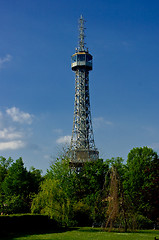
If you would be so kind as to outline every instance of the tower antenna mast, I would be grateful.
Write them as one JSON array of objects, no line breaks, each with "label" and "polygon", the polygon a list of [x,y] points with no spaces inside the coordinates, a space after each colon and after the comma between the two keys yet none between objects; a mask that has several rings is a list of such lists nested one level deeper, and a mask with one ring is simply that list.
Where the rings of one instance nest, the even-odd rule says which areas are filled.
[{"label": "tower antenna mast", "polygon": [[85,19],[84,21],[82,14],[79,20],[79,47],[78,48],[79,52],[86,50],[85,49],[85,45],[84,40],[85,36],[84,31],[85,30],[84,25]]}]

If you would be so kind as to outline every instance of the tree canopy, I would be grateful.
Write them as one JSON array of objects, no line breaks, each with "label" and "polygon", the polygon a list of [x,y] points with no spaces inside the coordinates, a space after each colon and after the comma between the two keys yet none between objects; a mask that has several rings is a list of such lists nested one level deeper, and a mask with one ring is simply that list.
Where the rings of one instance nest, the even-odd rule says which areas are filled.
[{"label": "tree canopy", "polygon": [[87,162],[81,167],[80,171],[76,169],[71,168],[69,164],[69,159],[64,155],[51,164],[46,174],[42,178],[41,170],[31,167],[28,172],[21,157],[15,161],[9,158],[0,157],[0,212],[8,213],[24,213],[28,212],[46,214],[57,221],[62,225],[67,226],[79,225],[79,226],[92,224],[93,222],[102,224],[107,227],[120,226],[125,227],[125,231],[129,227],[148,227],[152,222],[156,223],[159,215],[159,158],[157,154],[153,149],[146,147],[134,148],[130,151],[126,162],[120,157],[104,160],[100,159],[94,162]]},{"label": "tree canopy", "polygon": [[128,157],[126,166],[127,172],[126,170],[125,177],[124,186],[127,193],[131,198],[133,202],[135,209],[146,216],[154,220],[155,220],[158,215],[159,217],[159,207],[158,209],[159,203],[159,159],[157,153],[153,151],[153,149],[146,147],[142,147],[144,148],[136,148],[132,149],[128,155]]},{"label": "tree canopy", "polygon": [[27,171],[27,170],[24,166],[24,164],[22,158],[17,159],[15,162],[10,158],[8,160],[3,157],[1,157],[0,166],[1,175],[0,182],[0,204],[1,212],[12,213],[21,213],[29,212],[30,210],[31,200],[34,194],[38,192],[39,185],[42,179],[41,173],[40,170],[38,170],[32,169],[31,171]]}]

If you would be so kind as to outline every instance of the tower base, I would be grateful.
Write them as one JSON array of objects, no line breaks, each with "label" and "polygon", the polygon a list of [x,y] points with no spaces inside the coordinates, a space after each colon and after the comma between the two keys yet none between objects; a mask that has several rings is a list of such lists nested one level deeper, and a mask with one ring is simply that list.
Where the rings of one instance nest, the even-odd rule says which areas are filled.
[{"label": "tower base", "polygon": [[75,149],[77,150],[71,150],[70,153],[70,165],[73,166],[80,167],[86,162],[91,162],[95,161],[99,159],[99,152],[95,150],[79,149]]}]

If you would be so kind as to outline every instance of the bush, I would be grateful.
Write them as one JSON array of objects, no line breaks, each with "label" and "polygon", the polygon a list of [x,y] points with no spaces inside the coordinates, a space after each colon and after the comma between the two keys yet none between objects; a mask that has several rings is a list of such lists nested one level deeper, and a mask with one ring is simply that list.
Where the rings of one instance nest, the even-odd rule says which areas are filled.
[{"label": "bush", "polygon": [[142,215],[137,215],[135,221],[136,219],[136,226],[137,224],[136,228],[139,229],[152,229],[153,227],[153,221],[152,221],[146,217]]}]

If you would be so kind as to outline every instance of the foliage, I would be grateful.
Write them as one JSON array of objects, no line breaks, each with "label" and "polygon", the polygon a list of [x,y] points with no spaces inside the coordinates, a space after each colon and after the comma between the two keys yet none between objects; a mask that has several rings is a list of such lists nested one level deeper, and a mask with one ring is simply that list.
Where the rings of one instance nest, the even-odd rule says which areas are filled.
[{"label": "foliage", "polygon": [[36,213],[47,214],[47,215],[61,223],[63,225],[68,225],[68,218],[70,203],[69,199],[68,199],[66,194],[63,190],[60,185],[60,181],[59,180],[51,179],[46,178],[44,182],[43,182],[41,186],[41,190],[33,200],[33,202],[31,207],[32,213]]},{"label": "foliage", "polygon": [[159,197],[158,199],[159,193],[159,159],[157,153],[152,150],[153,149],[146,147],[142,147],[144,148],[136,148],[132,149],[128,155],[127,163],[126,166],[127,170],[125,174],[124,188],[127,194],[132,200],[134,207],[135,211],[153,220],[155,220],[159,214]]},{"label": "foliage", "polygon": [[59,222],[63,225],[69,225],[70,220],[69,217],[71,206],[71,200],[70,196],[71,192],[71,175],[72,177],[70,170],[67,160],[62,160],[62,162],[61,163],[59,159],[55,162],[56,163],[51,165],[50,170],[48,170],[47,174],[44,181],[42,182],[40,190],[33,200],[32,206],[31,207],[31,211],[34,213],[41,213],[46,214],[52,218],[53,218]]},{"label": "foliage", "polygon": [[41,183],[43,179],[42,174],[42,170],[36,169],[32,166],[29,171],[28,174],[29,181],[30,185],[30,191],[31,193],[35,193],[37,194],[39,190],[40,183]]},{"label": "foliage", "polygon": [[124,228],[125,233],[127,231],[128,227],[132,229],[132,224],[130,224],[130,222],[133,218],[133,212],[131,200],[128,197],[124,191],[123,186],[124,175],[125,171],[125,167],[123,164],[123,160],[122,158],[118,158],[114,159],[114,158],[110,160],[111,166],[109,173],[110,172],[109,188],[108,186],[109,190],[107,194],[106,200],[108,204],[108,206],[106,212],[106,223],[105,227],[106,229],[109,225],[109,231],[111,231],[114,226],[120,228]]},{"label": "foliage", "polygon": [[7,159],[1,156],[0,157],[0,192],[1,190],[1,185],[5,178],[7,174],[8,170],[8,169],[13,161],[11,158],[9,158]]},{"label": "foliage", "polygon": [[[78,172],[69,168],[69,159],[65,158],[59,159],[53,164],[50,167],[45,177],[45,181],[41,185],[41,189],[34,199],[32,206],[32,212],[37,213],[43,213],[47,214],[61,223],[62,225],[69,226],[73,224],[80,225],[89,224],[95,222],[105,223],[109,227],[117,226],[125,229],[138,227],[141,225],[139,219],[149,217],[143,212],[139,214],[135,197],[133,194],[138,194],[138,188],[141,184],[143,192],[148,190],[142,186],[153,186],[153,181],[157,175],[153,169],[155,164],[156,167],[158,162],[157,163],[158,156],[149,149],[145,147],[140,160],[134,163],[129,154],[127,164],[123,164],[123,158],[113,158],[104,162],[101,160],[94,162],[86,162]],[[147,173],[148,168],[147,167],[149,162],[152,162],[153,167],[150,177]],[[136,171],[140,165],[143,170],[141,179],[138,172],[135,177],[134,171]],[[140,195],[141,197],[139,202],[146,206],[147,202],[143,197],[143,195]],[[136,184],[134,177],[139,183],[138,187],[135,190]],[[148,180],[152,180],[149,183]],[[144,163],[146,167],[144,168]]]},{"label": "foliage", "polygon": [[28,191],[27,171],[22,160],[22,158],[18,158],[15,163],[14,162],[10,168],[9,167],[8,173],[4,180],[2,184],[2,188],[4,193],[7,197],[8,196],[16,194],[14,195],[19,195],[23,194],[26,195],[28,194],[27,190]]},{"label": "foliage", "polygon": [[73,213],[73,218],[75,224],[76,222],[76,226],[90,226],[92,224],[91,213],[91,207],[85,203],[81,201],[77,202],[76,201],[73,205],[73,210],[72,208],[74,215]]},{"label": "foliage", "polygon": [[[107,163],[100,159],[98,161],[94,162],[86,162],[81,170],[78,174],[76,174],[75,182],[74,183],[76,187],[75,190],[75,200],[77,201],[81,201],[90,206],[91,212],[91,216],[92,222],[101,221],[103,220],[103,214],[101,201],[102,195],[102,191],[105,180],[105,176],[106,176],[109,169],[109,167]],[[99,209],[98,211],[99,207],[100,205],[100,211]]]},{"label": "foliage", "polygon": [[33,167],[29,172],[24,166],[24,164],[22,158],[17,159],[14,163],[10,157],[7,161],[5,158],[1,157],[0,166],[1,171],[0,186],[0,212],[7,213],[21,213],[30,212],[30,206],[32,199],[33,195],[38,192],[39,185],[42,180],[41,174],[40,170],[35,170]]},{"label": "foliage", "polygon": [[52,164],[44,177],[41,176],[41,171],[32,167],[29,171],[25,168],[22,157],[14,161],[10,158],[6,159],[0,156],[0,211],[6,214],[15,213],[23,213],[28,212],[46,214],[63,226],[87,226],[93,223],[99,223],[111,228],[115,226],[119,228],[129,229],[142,228],[150,226],[152,222],[157,223],[157,218],[159,215],[159,159],[157,154],[150,148],[145,147],[132,149],[128,155],[127,163],[125,165],[122,158],[119,157],[105,160],[105,162],[100,159],[94,162],[86,162],[79,170],[70,168],[69,159],[63,155]]},{"label": "foliage", "polygon": [[[103,186],[104,181],[105,177],[105,173],[108,169],[108,165],[106,165],[100,160],[94,163],[86,163],[80,171],[76,171],[69,168],[69,159],[65,159],[58,159],[55,163],[51,165],[50,170],[48,170],[45,181],[41,184],[41,190],[38,194],[33,201],[32,208],[32,212],[45,213],[57,220],[61,222],[62,225],[68,225],[75,223],[80,224],[81,220],[77,214],[77,212],[82,216],[87,215],[87,224],[94,216],[95,206],[97,197]],[[81,205],[85,210],[85,214],[83,211]]]},{"label": "foliage", "polygon": [[142,215],[138,214],[136,214],[135,217],[135,224],[136,224],[135,228],[138,229],[152,229],[153,227],[153,221]]}]

